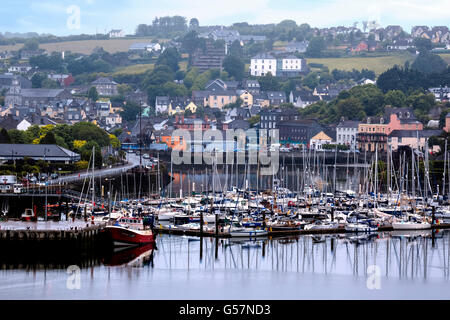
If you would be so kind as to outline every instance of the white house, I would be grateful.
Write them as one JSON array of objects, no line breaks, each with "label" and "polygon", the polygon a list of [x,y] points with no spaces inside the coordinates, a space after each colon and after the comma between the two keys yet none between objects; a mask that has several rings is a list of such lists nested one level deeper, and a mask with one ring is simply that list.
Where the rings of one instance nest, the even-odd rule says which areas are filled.
[{"label": "white house", "polygon": [[282,59],[282,70],[285,71],[301,71],[303,70],[303,66],[302,63],[304,60],[293,55],[291,55]]},{"label": "white house", "polygon": [[276,76],[277,70],[277,59],[271,55],[269,54],[261,54],[256,56],[251,59],[250,71],[252,76],[264,76],[269,72],[274,76]]},{"label": "white house", "polygon": [[129,47],[129,51],[143,51],[154,52],[161,51],[162,49],[161,45],[158,43],[134,43]]},{"label": "white house", "polygon": [[356,138],[357,138],[358,128],[359,122],[357,121],[344,120],[342,119],[340,123],[337,125],[336,130],[336,140],[337,144],[345,145],[349,147],[350,147],[351,150],[355,150],[357,145]]},{"label": "white house", "polygon": [[112,38],[121,38],[125,37],[125,32],[122,30],[111,30],[109,33],[109,37]]},{"label": "white house", "polygon": [[331,144],[332,140],[332,138],[331,138],[322,131],[321,132],[314,136],[310,141],[310,145],[311,149],[319,150],[323,150],[323,145]]},{"label": "white house", "polygon": [[28,72],[33,68],[29,65],[13,65],[8,68],[8,72],[11,73],[26,73]]}]

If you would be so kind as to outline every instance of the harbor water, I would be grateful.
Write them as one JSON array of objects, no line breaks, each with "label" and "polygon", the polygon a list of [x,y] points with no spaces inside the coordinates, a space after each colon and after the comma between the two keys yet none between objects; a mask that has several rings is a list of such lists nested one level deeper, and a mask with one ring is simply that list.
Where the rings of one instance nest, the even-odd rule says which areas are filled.
[{"label": "harbor water", "polygon": [[156,240],[156,247],[149,246],[82,257],[80,262],[66,261],[24,262],[19,251],[15,257],[0,258],[0,299],[89,299],[157,299],[217,299],[221,300],[238,299],[391,299],[450,299],[450,231],[440,230],[434,233],[430,230],[419,231],[388,232],[371,234],[314,235],[272,239],[220,239],[165,235],[159,235]]}]

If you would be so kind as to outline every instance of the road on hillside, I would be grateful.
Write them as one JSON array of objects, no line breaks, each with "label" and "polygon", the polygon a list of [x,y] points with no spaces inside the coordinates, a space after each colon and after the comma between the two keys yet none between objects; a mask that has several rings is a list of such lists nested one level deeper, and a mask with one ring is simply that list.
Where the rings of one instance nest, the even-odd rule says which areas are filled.
[{"label": "road on hillside", "polygon": [[[116,175],[120,174],[139,166],[140,164],[140,158],[135,154],[127,154],[127,159],[128,163],[124,165],[119,167],[107,168],[99,170],[94,170],[94,176],[96,177]],[[87,170],[83,173],[72,174],[60,177],[60,178],[49,181],[49,185],[56,185],[71,182],[83,180],[86,178],[92,177],[92,171],[90,168],[88,173]],[[144,166],[150,163],[145,159],[141,159]]]}]

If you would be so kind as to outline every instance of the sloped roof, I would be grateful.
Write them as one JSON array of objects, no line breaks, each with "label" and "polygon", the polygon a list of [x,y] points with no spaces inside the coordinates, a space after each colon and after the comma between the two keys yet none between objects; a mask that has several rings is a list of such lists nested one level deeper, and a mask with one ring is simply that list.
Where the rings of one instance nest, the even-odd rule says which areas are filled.
[{"label": "sloped roof", "polygon": [[310,139],[313,140],[330,140],[331,142],[332,138],[327,135],[322,131],[320,132],[312,138]]},{"label": "sloped roof", "polygon": [[41,98],[55,98],[65,91],[64,89],[22,89],[20,94],[24,97]]},{"label": "sloped roof", "polygon": [[44,158],[44,154],[46,158],[79,158],[78,154],[64,148],[56,145],[26,144],[0,144],[0,157],[11,157],[11,154],[18,157]]}]

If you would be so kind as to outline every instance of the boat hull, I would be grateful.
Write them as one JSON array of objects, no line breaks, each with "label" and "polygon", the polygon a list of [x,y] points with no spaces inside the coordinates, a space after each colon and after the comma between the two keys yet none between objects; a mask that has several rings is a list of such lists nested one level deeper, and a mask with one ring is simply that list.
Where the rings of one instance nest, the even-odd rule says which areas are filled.
[{"label": "boat hull", "polygon": [[142,245],[156,242],[155,241],[155,236],[151,230],[135,230],[121,227],[117,226],[107,226],[104,230],[107,236],[111,241],[114,246],[125,246]]},{"label": "boat hull", "polygon": [[431,227],[432,226],[428,223],[392,223],[392,226],[394,230],[419,230],[430,229]]},{"label": "boat hull", "polygon": [[230,232],[230,236],[233,237],[250,237],[248,238],[263,236],[267,236],[268,234],[268,232],[263,230],[257,230],[253,231],[240,231]]}]

